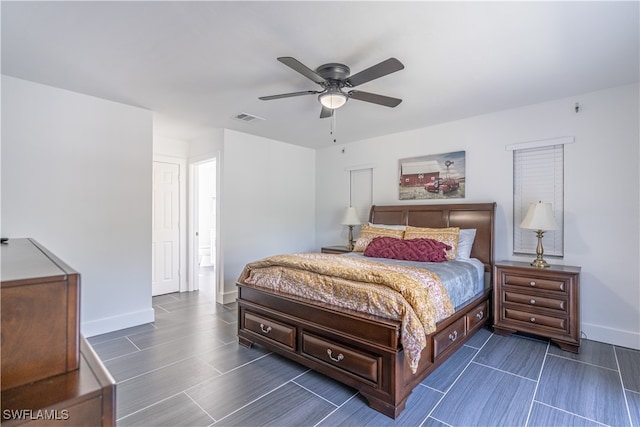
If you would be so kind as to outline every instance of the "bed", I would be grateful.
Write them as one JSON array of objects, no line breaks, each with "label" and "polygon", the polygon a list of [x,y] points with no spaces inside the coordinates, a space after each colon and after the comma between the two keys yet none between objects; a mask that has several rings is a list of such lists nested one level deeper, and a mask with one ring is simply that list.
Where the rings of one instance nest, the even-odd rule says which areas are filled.
[{"label": "bed", "polygon": [[[454,313],[434,323],[434,330],[426,336],[417,361],[409,356],[406,338],[407,330],[403,320],[367,313],[275,289],[265,288],[246,280],[245,271],[238,280],[238,338],[241,345],[250,346],[255,343],[358,390],[372,408],[394,419],[401,413],[412,390],[490,320],[491,275],[493,270],[494,228],[495,203],[475,203],[471,204],[404,205],[371,206],[369,223],[390,226],[396,225],[437,228],[457,227],[462,230],[476,230],[469,258],[478,260],[481,285],[472,297],[456,304]],[[316,255],[322,257],[345,257],[349,255]]]}]

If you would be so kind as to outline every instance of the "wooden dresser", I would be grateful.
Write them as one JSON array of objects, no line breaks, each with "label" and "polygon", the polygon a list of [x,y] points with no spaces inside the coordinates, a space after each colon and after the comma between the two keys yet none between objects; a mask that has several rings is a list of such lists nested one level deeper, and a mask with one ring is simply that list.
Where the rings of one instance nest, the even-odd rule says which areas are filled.
[{"label": "wooden dresser", "polygon": [[87,342],[80,334],[80,275],[52,253],[32,239],[12,239],[0,247],[1,258],[0,311],[1,345],[1,421],[3,425],[55,426],[61,425],[115,426],[115,382]]},{"label": "wooden dresser", "polygon": [[578,353],[580,345],[579,285],[580,267],[552,265],[548,268],[536,268],[527,263],[504,261],[496,264],[494,268],[494,332],[505,335],[517,331],[541,336],[549,338],[564,350]]}]

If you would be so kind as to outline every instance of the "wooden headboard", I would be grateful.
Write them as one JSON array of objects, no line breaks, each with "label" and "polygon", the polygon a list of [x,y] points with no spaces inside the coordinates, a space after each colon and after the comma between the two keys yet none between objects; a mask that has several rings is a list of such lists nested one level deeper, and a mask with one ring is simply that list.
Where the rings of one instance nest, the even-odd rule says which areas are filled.
[{"label": "wooden headboard", "polygon": [[395,225],[408,225],[418,227],[430,227],[434,228],[451,227],[458,227],[462,229],[476,229],[476,235],[470,256],[481,260],[485,265],[485,271],[491,272],[494,264],[494,219],[496,202],[489,203],[459,204],[401,205],[372,205],[369,217],[371,223]]}]

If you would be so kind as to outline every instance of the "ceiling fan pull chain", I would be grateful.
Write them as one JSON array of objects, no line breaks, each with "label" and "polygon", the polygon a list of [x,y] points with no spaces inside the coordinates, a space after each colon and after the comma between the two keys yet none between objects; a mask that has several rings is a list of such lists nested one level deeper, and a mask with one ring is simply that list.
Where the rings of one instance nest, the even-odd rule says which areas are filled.
[{"label": "ceiling fan pull chain", "polygon": [[331,119],[331,132],[330,132],[333,137],[333,141],[335,144],[336,140],[336,121],[337,111],[334,110]]}]

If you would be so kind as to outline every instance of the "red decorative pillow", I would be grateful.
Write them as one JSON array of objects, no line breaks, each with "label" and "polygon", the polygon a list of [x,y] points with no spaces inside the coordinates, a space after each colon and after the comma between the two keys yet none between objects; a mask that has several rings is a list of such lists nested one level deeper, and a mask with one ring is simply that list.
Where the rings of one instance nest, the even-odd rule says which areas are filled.
[{"label": "red decorative pillow", "polygon": [[407,239],[405,240],[389,237],[376,237],[369,243],[364,252],[364,256],[371,257],[427,262],[442,262],[447,261],[446,255],[446,251],[451,249],[450,245],[432,239],[424,238]]}]

